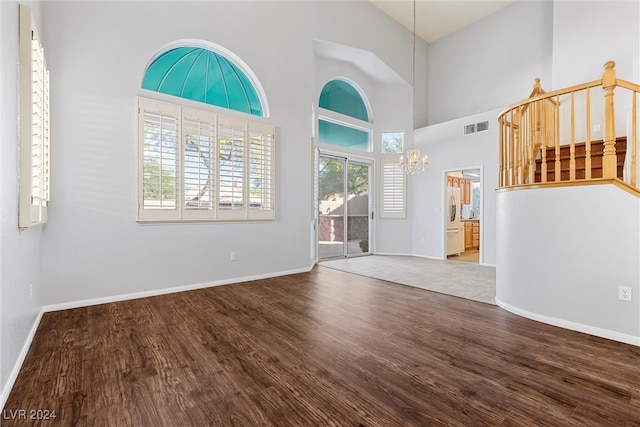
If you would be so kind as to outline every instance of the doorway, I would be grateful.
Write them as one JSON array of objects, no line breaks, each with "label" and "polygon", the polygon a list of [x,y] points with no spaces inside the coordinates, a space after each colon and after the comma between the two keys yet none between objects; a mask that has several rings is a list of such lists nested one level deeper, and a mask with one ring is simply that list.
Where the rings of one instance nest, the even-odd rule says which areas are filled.
[{"label": "doorway", "polygon": [[479,264],[481,259],[481,231],[482,167],[446,171],[446,188],[445,217],[446,231],[445,254],[447,260],[467,262]]},{"label": "doorway", "polygon": [[318,226],[317,230],[318,254],[319,259],[323,259],[370,254],[370,225],[371,211],[369,194],[370,184],[371,164],[342,157],[320,154],[318,168]]}]

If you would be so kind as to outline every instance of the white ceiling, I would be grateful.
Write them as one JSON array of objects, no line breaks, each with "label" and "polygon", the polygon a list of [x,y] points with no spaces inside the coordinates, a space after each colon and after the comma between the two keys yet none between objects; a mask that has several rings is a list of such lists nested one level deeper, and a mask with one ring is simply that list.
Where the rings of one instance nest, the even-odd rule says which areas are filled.
[{"label": "white ceiling", "polygon": [[[514,2],[516,0],[415,0],[416,20],[416,35],[430,44],[434,41],[485,17]],[[413,30],[414,0],[368,0],[382,11],[411,31]]]}]

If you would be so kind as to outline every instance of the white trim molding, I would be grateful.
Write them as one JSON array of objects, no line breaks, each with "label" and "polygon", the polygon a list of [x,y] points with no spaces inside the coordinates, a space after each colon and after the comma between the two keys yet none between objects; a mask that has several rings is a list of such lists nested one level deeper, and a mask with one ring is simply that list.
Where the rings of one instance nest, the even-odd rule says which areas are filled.
[{"label": "white trim molding", "polygon": [[496,297],[495,301],[498,306],[516,315],[547,324],[595,336],[633,345],[640,346],[640,336],[635,336],[614,331],[574,322],[566,320],[543,315],[518,308],[502,301]]}]

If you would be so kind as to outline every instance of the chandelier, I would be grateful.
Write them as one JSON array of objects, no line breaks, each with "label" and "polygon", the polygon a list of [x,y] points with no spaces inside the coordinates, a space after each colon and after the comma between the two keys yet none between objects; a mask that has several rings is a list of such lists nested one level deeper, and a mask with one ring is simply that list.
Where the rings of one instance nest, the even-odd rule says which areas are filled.
[{"label": "chandelier", "polygon": [[[421,156],[420,150],[416,148],[406,150],[406,151],[399,159],[400,168],[408,175],[413,175],[417,173],[422,172],[426,169],[428,162],[428,155]],[[413,0],[413,44],[412,67],[412,78],[413,102],[412,117],[414,117],[413,122],[413,127],[415,130],[415,110],[416,62],[416,0]]]},{"label": "chandelier", "polygon": [[407,150],[406,154],[401,156],[399,162],[403,172],[409,175],[414,175],[415,173],[422,172],[425,170],[428,164],[428,155],[420,156],[420,150],[414,148]]}]

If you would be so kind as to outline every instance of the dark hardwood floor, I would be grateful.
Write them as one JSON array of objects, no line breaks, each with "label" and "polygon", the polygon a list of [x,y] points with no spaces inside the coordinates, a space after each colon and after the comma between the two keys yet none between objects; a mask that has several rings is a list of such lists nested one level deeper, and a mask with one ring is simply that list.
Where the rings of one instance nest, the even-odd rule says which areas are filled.
[{"label": "dark hardwood floor", "polygon": [[[307,273],[167,295],[48,313],[44,316],[2,415],[2,426],[29,425],[138,426],[459,426],[640,426],[640,348],[525,320],[494,306],[320,267]],[[35,421],[18,419],[22,409],[28,418],[55,411],[56,419]]]}]

